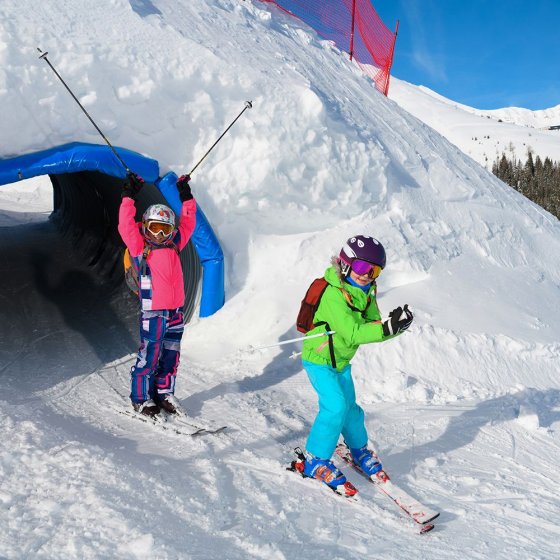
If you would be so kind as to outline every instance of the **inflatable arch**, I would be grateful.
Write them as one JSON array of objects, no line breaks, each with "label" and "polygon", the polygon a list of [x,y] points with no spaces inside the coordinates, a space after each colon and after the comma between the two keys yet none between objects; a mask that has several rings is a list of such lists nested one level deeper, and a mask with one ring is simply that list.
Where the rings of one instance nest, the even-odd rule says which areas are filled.
[{"label": "inflatable arch", "polygon": [[[52,217],[66,230],[78,229],[95,238],[94,254],[87,257],[94,262],[109,258],[120,261],[123,247],[117,232],[118,207],[120,202],[120,189],[126,173],[123,167],[108,146],[80,143],[72,143],[26,155],[0,160],[0,186],[42,175],[49,175],[54,188],[54,208]],[[197,206],[197,224],[191,240],[181,255],[184,272],[187,299],[185,313],[187,320],[192,316],[200,292],[199,316],[203,317],[211,315],[223,306],[224,300],[224,278],[223,253],[214,232],[201,209]],[[147,205],[159,202],[167,203],[178,215],[181,205],[175,184],[177,177],[173,172],[160,176],[158,162],[132,151],[121,148],[115,148],[128,167],[143,177],[146,185],[139,195],[137,202],[139,218]],[[112,266],[120,274],[122,267]]]}]

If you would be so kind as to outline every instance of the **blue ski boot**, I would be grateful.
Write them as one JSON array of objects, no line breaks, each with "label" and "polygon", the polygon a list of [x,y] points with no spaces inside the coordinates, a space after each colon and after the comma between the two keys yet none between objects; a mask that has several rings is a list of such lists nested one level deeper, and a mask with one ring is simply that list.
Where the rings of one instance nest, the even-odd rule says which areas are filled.
[{"label": "blue ski boot", "polygon": [[300,460],[292,463],[292,470],[298,471],[303,477],[307,477],[314,478],[326,484],[332,490],[338,494],[347,497],[352,497],[357,493],[357,489],[347,480],[345,476],[330,460],[318,458],[308,454],[306,457],[298,447],[295,452]]},{"label": "blue ski boot", "polygon": [[373,476],[382,470],[382,466],[378,459],[377,455],[372,451],[368,449],[366,445],[360,448],[351,448],[350,450],[354,462],[367,476]]}]

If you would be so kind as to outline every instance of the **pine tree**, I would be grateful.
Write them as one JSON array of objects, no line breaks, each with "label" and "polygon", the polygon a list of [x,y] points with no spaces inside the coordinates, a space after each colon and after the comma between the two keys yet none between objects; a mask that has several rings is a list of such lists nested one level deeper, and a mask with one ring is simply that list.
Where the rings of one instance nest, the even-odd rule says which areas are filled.
[{"label": "pine tree", "polygon": [[504,153],[497,156],[495,161],[492,165],[492,173],[509,185],[556,216],[560,218],[560,163],[552,161],[548,156],[544,161],[538,156],[533,157],[532,148],[527,149],[527,158],[525,162],[515,158],[514,154],[510,147],[511,159]]}]

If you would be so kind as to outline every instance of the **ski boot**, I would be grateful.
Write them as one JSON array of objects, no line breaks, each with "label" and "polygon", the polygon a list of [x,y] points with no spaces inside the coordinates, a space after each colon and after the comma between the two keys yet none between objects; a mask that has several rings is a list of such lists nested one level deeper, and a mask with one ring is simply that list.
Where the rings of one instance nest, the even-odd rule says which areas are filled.
[{"label": "ski boot", "polygon": [[354,464],[358,467],[368,476],[373,476],[382,470],[382,466],[376,454],[368,448],[366,443],[366,445],[360,448],[350,448],[351,453]]},{"label": "ski boot", "polygon": [[310,455],[307,457],[298,446],[295,450],[298,460],[292,462],[289,470],[297,472],[303,477],[315,478],[325,484],[336,493],[346,497],[351,497],[357,494],[357,489],[348,481],[343,473],[328,459],[321,459]]},{"label": "ski boot", "polygon": [[159,414],[160,410],[160,406],[157,405],[151,398],[143,402],[139,403],[132,402],[132,405],[135,411],[143,415],[148,416],[153,418]]},{"label": "ski boot", "polygon": [[178,401],[174,395],[170,393],[166,393],[158,396],[158,403],[161,408],[162,409],[169,414],[179,414],[181,411],[180,406]]}]

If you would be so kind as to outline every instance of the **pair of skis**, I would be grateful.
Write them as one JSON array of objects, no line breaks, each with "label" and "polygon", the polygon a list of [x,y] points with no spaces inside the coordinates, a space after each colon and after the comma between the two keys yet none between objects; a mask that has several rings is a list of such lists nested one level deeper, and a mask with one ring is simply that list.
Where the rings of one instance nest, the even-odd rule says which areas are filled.
[{"label": "pair of skis", "polygon": [[[371,476],[367,475],[359,466],[354,463],[350,450],[345,444],[339,444],[334,453],[376,487],[377,490],[390,499],[393,503],[399,507],[401,511],[419,527],[419,533],[423,534],[433,530],[435,526],[432,522],[441,514],[424,505],[401,488],[392,482],[388,474],[383,469]],[[297,468],[297,461],[294,461],[289,469],[304,476],[302,470]],[[351,500],[353,496],[338,494]]]},{"label": "pair of skis", "polygon": [[161,412],[155,416],[150,416],[144,415],[129,409],[117,409],[117,412],[127,417],[141,421],[146,424],[151,425],[163,431],[185,436],[195,437],[221,433],[225,431],[227,427],[225,425],[217,427],[205,426],[192,422],[184,413],[172,414]]}]

